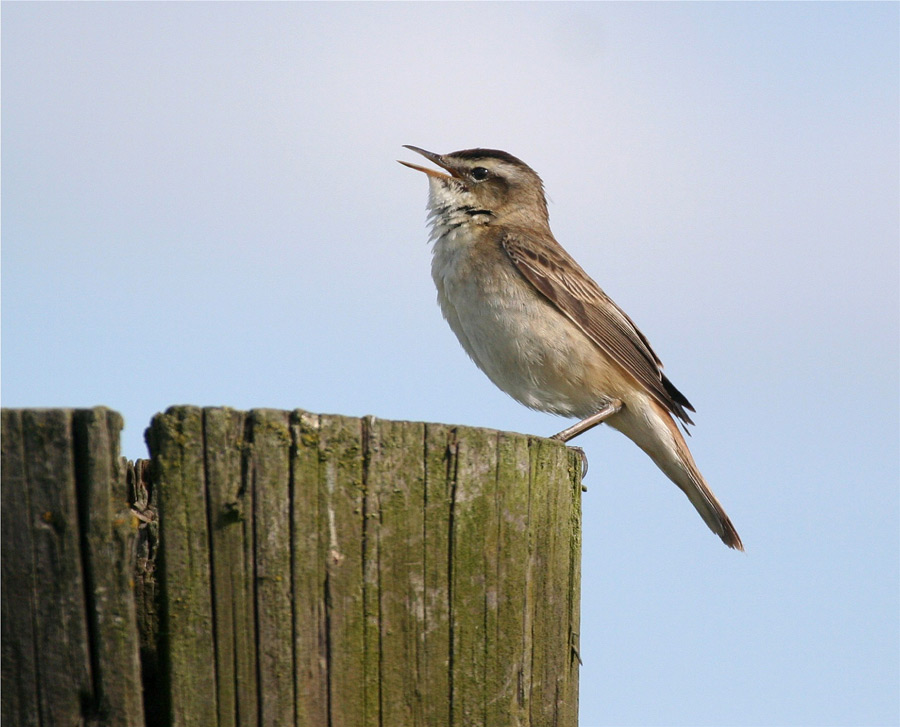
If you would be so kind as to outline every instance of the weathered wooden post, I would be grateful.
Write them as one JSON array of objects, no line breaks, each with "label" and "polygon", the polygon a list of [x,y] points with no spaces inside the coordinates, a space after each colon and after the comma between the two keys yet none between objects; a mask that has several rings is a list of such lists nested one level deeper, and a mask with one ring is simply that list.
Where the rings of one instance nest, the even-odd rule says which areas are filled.
[{"label": "weathered wooden post", "polygon": [[4,725],[107,725],[111,727],[144,725],[133,593],[133,543],[138,523],[126,502],[124,469],[118,455],[121,416],[103,408],[83,410],[2,410],[2,504],[2,682],[0,719]]},{"label": "weathered wooden post", "polygon": [[[88,533],[114,516],[83,501],[75,541],[81,549],[50,589],[32,564],[40,562],[37,540],[56,513],[71,510],[72,502],[35,507],[43,490],[94,491],[76,453],[73,477],[55,452],[89,452],[90,435],[77,435],[65,446],[65,423],[89,416],[79,412],[44,414],[64,429],[46,447],[30,412],[3,412],[3,718],[16,725],[32,703],[52,699],[40,679],[66,665],[65,715],[41,724],[140,724],[155,725],[396,726],[576,726],[580,568],[580,458],[557,441],[487,430],[269,410],[243,412],[220,408],[175,407],[155,417],[148,431],[151,488],[159,509],[158,628],[143,628],[145,642],[144,697],[146,708],[120,697],[116,703],[133,712],[131,721],[97,722],[99,710],[77,712],[79,694],[98,704],[116,691],[105,659],[116,649],[84,647],[114,628],[96,612],[98,573]],[[44,610],[27,601],[32,596],[42,603],[57,602],[82,615],[54,622],[52,636],[21,638],[24,645],[40,643],[55,654],[8,649],[7,631],[42,624]],[[123,482],[111,451],[108,480]],[[105,414],[109,433],[121,426],[112,412]],[[124,512],[124,529],[133,536],[134,523]],[[116,565],[104,577],[119,584]],[[132,637],[136,632],[133,609],[127,620]]]}]

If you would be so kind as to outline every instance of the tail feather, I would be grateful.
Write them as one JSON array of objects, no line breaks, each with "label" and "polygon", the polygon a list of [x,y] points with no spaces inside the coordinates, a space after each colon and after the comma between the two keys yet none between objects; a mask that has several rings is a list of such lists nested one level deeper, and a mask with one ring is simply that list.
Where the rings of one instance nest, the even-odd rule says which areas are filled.
[{"label": "tail feather", "polygon": [[671,415],[654,401],[650,401],[649,406],[642,414],[634,409],[628,412],[628,407],[619,415],[610,419],[608,423],[629,437],[649,455],[654,462],[685,494],[708,526],[728,547],[743,551],[742,542],[732,522],[699,471],[688,448],[685,440]]},{"label": "tail feather", "polygon": [[674,440],[677,457],[675,462],[668,461],[662,462],[650,454],[656,463],[685,494],[710,529],[729,547],[740,551],[744,550],[741,540],[729,517],[701,474],[695,463],[685,440],[677,426],[670,416],[665,414],[664,418]]},{"label": "tail feather", "polygon": [[726,512],[695,467],[693,467],[693,472],[688,471],[688,480],[685,484],[676,480],[676,484],[680,487],[711,530],[718,535],[727,546],[742,551],[744,550],[740,537]]}]

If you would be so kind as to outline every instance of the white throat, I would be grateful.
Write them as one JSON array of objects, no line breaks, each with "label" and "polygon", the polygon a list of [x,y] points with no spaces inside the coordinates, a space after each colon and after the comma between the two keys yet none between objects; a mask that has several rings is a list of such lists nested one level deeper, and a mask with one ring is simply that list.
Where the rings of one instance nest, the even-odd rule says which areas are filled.
[{"label": "white throat", "polygon": [[431,227],[430,241],[437,242],[450,237],[455,237],[460,231],[465,232],[469,226],[488,224],[494,217],[490,211],[478,207],[473,194],[459,180],[429,177],[430,193],[428,203],[428,217]]}]

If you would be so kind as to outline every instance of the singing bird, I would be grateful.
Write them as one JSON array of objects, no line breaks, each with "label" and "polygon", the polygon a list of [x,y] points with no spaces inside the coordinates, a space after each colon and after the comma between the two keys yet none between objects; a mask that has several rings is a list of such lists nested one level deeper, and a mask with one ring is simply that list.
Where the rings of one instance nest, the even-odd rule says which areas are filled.
[{"label": "singing bird", "polygon": [[638,328],[559,244],[551,232],[543,183],[537,173],[520,159],[504,151],[476,148],[441,155],[413,146],[405,146],[435,164],[440,170],[401,161],[404,165],[427,174],[430,188],[429,215],[433,245],[432,273],[443,315],[466,352],[495,385],[526,407],[582,420],[554,437],[565,442],[602,422],[623,433],[642,449],[685,494],[711,530],[729,547],[744,550],[733,524],[698,469],[676,422],[694,424],[687,412],[695,409],[662,372],[662,363]]}]

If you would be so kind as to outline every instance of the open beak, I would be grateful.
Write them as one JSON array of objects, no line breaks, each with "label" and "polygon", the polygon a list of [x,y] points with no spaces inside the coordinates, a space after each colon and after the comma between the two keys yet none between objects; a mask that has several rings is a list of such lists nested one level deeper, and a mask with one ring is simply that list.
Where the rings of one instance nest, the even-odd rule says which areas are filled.
[{"label": "open beak", "polygon": [[404,145],[404,147],[420,154],[430,161],[446,170],[450,174],[445,174],[441,172],[404,161],[398,159],[398,162],[408,167],[439,179],[443,179],[458,178],[458,174],[444,162],[441,155],[410,145]]}]

